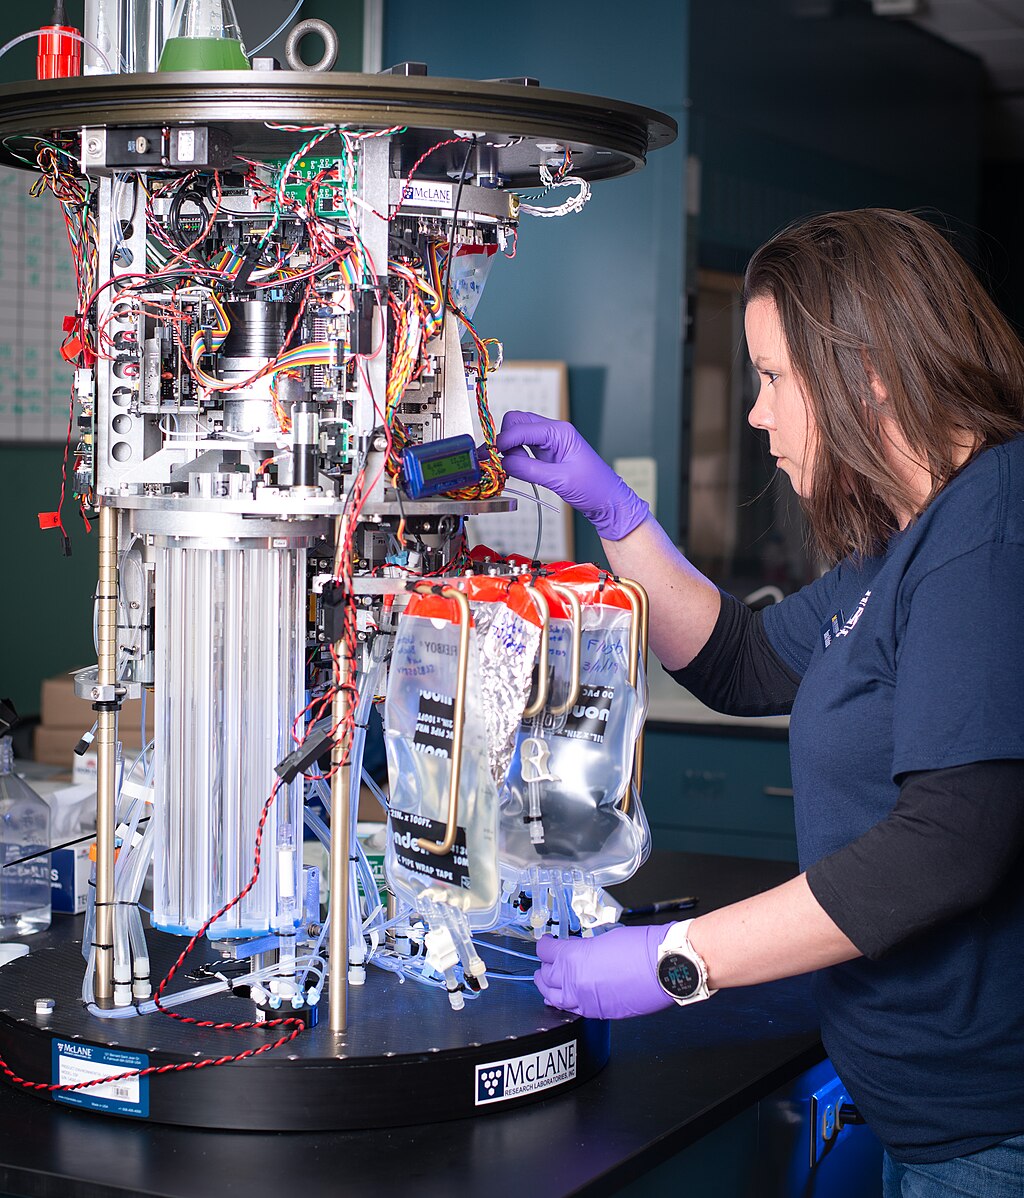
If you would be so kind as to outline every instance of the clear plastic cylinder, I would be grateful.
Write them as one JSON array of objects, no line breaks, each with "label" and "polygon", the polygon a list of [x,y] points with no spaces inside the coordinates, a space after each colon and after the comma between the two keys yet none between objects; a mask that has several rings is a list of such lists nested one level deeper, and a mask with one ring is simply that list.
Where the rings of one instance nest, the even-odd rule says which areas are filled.
[{"label": "clear plastic cylinder", "polygon": [[[275,780],[274,766],[292,750],[292,721],[303,706],[303,653],[305,642],[305,549],[225,549],[173,546],[156,551],[156,735],[155,798],[157,831],[154,866],[153,925],[168,932],[191,935],[243,888],[252,874],[258,822]],[[260,877],[245,898],[209,928],[210,938],[245,937],[297,926],[301,918],[302,780],[280,785],[262,836]]]},{"label": "clear plastic cylinder", "polygon": [[117,73],[151,73],[157,70],[173,16],[173,0],[86,0],[84,30],[87,41],[83,52],[84,74]]}]

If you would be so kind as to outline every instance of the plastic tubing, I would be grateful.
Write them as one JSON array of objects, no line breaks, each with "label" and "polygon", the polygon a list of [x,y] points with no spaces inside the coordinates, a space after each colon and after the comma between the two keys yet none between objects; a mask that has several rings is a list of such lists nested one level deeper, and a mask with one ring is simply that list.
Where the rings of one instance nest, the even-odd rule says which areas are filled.
[{"label": "plastic tubing", "polygon": [[[437,989],[447,990],[447,985],[443,979],[426,977],[417,969],[409,968],[407,964],[397,958],[378,953],[369,958],[370,963],[382,969]],[[471,994],[466,997],[477,997]],[[417,963],[422,963],[418,957]]]},{"label": "plastic tubing", "polygon": [[148,999],[151,993],[150,964],[147,944],[140,911],[136,905],[128,906],[129,935],[132,954],[132,974],[133,998],[138,999]]},{"label": "plastic tubing", "polygon": [[561,510],[558,506],[547,501],[541,499],[537,496],[511,487],[504,487],[502,493],[512,495],[518,498],[526,499],[542,508],[545,508],[557,514]]},{"label": "plastic tubing", "polygon": [[[80,42],[85,46],[97,53],[107,69],[108,73],[115,73],[109,60],[100,48],[90,40],[85,38],[78,30],[68,29],[63,34]],[[13,47],[32,38],[36,38],[45,33],[45,29],[41,28],[27,32],[13,39],[0,48],[0,57],[4,56]]]},{"label": "plastic tubing", "polygon": [[[361,880],[368,908],[377,890],[363,849],[357,837],[358,808],[363,770],[367,722],[383,663],[383,659],[374,659],[360,681],[360,692],[354,715],[354,730],[350,754],[350,784],[349,803],[351,827],[349,840],[356,869],[349,872],[350,950],[350,962],[358,967],[364,965],[367,957],[364,936],[364,928],[358,890]],[[358,943],[353,943],[352,928],[360,928]]]},{"label": "plastic tubing", "polygon": [[329,934],[330,911],[321,925],[321,929],[312,951],[310,958],[300,972],[298,982],[299,989],[304,993],[306,989],[306,981],[314,961],[321,959],[322,948]]},{"label": "plastic tubing", "polygon": [[[132,969],[128,911],[124,897],[124,879],[129,870],[129,861],[136,855],[138,846],[134,844],[140,818],[146,804],[141,800],[135,800],[129,808],[130,818],[114,868],[113,953],[113,974],[116,1003],[118,987],[130,987],[132,982]],[[131,1001],[130,989],[125,1001],[117,1005],[128,1005]]]},{"label": "plastic tubing", "polygon": [[[262,982],[276,975],[278,967],[274,964],[233,979],[229,982],[219,980],[205,985],[163,996],[160,1000],[160,1006],[165,1007],[181,1006],[188,1003],[228,991],[232,986],[247,985],[253,982]],[[120,1019],[156,1013],[159,1009],[155,1000],[149,1000],[130,1007],[102,1009],[90,1001],[88,1008],[91,1014],[104,1019]],[[307,967],[310,963],[303,957],[302,964]]]},{"label": "plastic tubing", "polygon": [[475,938],[474,943],[479,947],[488,949],[538,964],[539,960],[535,953],[527,953],[512,949]]},{"label": "plastic tubing", "polygon": [[298,14],[302,7],[304,0],[298,0],[291,12],[281,25],[268,37],[253,50],[248,52],[247,57],[251,59],[270,44],[273,40],[281,34],[295,18]]}]

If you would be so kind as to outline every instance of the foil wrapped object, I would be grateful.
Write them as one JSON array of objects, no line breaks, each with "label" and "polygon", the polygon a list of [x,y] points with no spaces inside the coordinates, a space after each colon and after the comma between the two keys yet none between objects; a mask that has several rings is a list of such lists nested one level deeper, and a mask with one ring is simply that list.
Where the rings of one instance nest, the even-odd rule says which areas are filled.
[{"label": "foil wrapped object", "polygon": [[490,769],[499,790],[507,776],[522,715],[529,701],[534,667],[540,640],[540,629],[501,603],[481,603],[472,604],[479,658],[479,678],[485,718]]}]

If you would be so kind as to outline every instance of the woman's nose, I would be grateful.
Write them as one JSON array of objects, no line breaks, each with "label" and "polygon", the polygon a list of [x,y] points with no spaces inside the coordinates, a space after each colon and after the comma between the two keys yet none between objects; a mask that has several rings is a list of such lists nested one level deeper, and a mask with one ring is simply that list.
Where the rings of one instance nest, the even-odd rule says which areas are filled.
[{"label": "woman's nose", "polygon": [[765,392],[763,386],[759,391],[754,404],[747,416],[748,422],[753,428],[762,430],[774,427],[774,422],[770,407],[765,397]]}]

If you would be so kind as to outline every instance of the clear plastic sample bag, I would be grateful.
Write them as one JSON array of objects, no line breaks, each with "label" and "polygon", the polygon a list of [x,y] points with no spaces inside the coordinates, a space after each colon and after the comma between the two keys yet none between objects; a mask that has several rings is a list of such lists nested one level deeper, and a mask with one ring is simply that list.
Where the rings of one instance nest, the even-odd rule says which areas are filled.
[{"label": "clear plastic sample bag", "polygon": [[500,852],[506,885],[531,891],[569,886],[573,893],[573,907],[586,925],[597,921],[602,900],[587,891],[629,878],[641,864],[649,848],[649,831],[635,784],[638,742],[646,706],[646,684],[641,657],[645,605],[637,585],[616,580],[593,566],[571,566],[540,582],[550,590],[549,700],[542,714],[522,722],[501,805]]},{"label": "clear plastic sample bag", "polygon": [[482,987],[485,969],[470,940],[470,931],[495,927],[500,913],[500,883],[497,848],[498,786],[507,769],[520,716],[525,706],[546,613],[518,580],[466,579],[461,588],[426,588],[413,593],[398,626],[387,690],[385,728],[391,786],[391,805],[385,867],[394,894],[421,915],[431,928],[426,937],[427,963],[446,977],[453,997],[454,967],[460,960],[466,977]]}]

